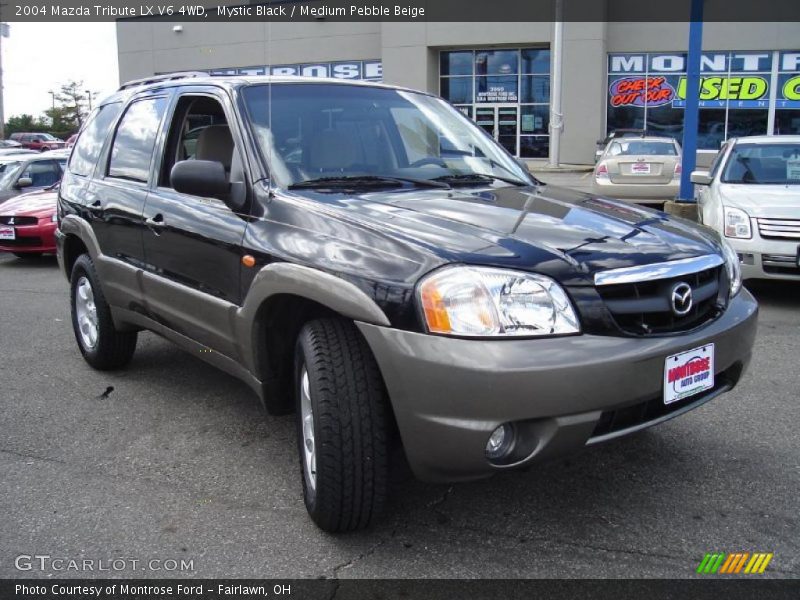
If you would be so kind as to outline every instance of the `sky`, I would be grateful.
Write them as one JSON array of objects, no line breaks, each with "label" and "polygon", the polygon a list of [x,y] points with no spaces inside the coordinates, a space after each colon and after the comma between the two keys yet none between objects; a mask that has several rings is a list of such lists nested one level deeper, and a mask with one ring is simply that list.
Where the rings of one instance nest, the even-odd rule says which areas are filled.
[{"label": "sky", "polygon": [[99,92],[100,97],[112,93],[119,86],[115,23],[10,23],[10,37],[2,39],[2,56],[4,107],[5,118],[25,113],[39,116],[53,104],[48,90],[58,91],[61,85],[71,80],[84,81],[83,89]]}]

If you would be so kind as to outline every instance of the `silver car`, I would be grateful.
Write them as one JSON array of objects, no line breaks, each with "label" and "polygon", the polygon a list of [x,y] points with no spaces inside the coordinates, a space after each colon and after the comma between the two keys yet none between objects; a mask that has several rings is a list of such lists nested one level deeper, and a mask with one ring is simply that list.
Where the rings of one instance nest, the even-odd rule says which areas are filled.
[{"label": "silver car", "polygon": [[729,241],[739,255],[744,278],[755,279],[774,278],[800,280],[800,136],[756,136],[729,140],[720,151],[709,171],[694,171],[691,176],[692,183],[698,184],[697,194],[699,215],[701,222],[715,229]]},{"label": "silver car", "polygon": [[596,165],[593,176],[593,191],[599,194],[645,204],[660,204],[675,197],[679,191],[681,170],[681,148],[673,138],[665,137],[627,137],[610,141]]}]

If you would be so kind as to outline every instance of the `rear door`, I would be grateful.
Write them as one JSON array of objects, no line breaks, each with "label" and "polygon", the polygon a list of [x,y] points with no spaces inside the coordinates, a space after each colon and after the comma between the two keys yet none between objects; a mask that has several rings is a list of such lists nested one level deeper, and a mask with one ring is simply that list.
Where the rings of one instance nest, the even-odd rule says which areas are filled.
[{"label": "rear door", "polygon": [[159,155],[156,185],[148,197],[144,213],[144,250],[147,269],[144,284],[148,310],[155,320],[209,347],[230,356],[235,355],[234,334],[231,327],[230,310],[242,302],[240,282],[242,243],[249,213],[233,211],[223,198],[209,198],[180,193],[173,189],[170,180],[171,168],[180,160],[211,160],[223,163],[230,181],[246,194],[247,188],[242,140],[229,99],[223,91],[213,87],[198,86],[184,89],[175,97]]},{"label": "rear door", "polygon": [[153,170],[155,145],[169,101],[168,95],[163,93],[151,94],[136,99],[127,106],[118,122],[106,158],[104,171],[87,196],[87,208],[93,217],[92,226],[103,253],[112,258],[135,265],[141,264],[143,257],[142,235],[143,223],[142,213],[147,196]]}]

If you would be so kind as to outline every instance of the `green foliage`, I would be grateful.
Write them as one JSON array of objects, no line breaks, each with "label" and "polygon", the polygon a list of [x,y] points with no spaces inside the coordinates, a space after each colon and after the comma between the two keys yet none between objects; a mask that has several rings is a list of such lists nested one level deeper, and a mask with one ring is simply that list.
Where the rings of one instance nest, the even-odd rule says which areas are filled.
[{"label": "green foliage", "polygon": [[70,81],[60,86],[59,92],[54,95],[54,107],[45,111],[44,115],[37,117],[27,114],[18,115],[10,117],[5,125],[5,137],[17,132],[47,132],[61,139],[65,139],[80,129],[89,112],[89,98],[82,81]]},{"label": "green foliage", "polygon": [[34,117],[28,114],[21,115],[13,116],[9,118],[5,125],[5,133],[8,138],[12,133],[23,132],[48,132],[51,124],[41,117]]}]

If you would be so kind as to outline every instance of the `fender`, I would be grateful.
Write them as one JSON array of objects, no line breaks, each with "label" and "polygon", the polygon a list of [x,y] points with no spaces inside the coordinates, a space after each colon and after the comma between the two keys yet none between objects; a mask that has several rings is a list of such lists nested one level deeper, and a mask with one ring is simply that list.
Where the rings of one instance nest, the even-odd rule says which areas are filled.
[{"label": "fender", "polygon": [[243,306],[237,311],[236,318],[237,340],[250,341],[249,347],[243,348],[242,356],[247,363],[246,367],[253,373],[257,373],[256,352],[260,340],[256,339],[255,322],[260,307],[271,297],[284,294],[302,297],[327,307],[345,317],[358,321],[388,327],[392,326],[386,315],[369,296],[353,284],[343,279],[317,269],[289,263],[272,263],[262,268],[253,280]]},{"label": "fender", "polygon": [[[88,222],[74,214],[68,214],[63,217],[57,230],[66,235],[73,235],[79,238],[84,244],[88,250],[91,258],[94,260],[101,254],[100,248],[95,234]],[[63,259],[61,251],[58,256]]]}]

